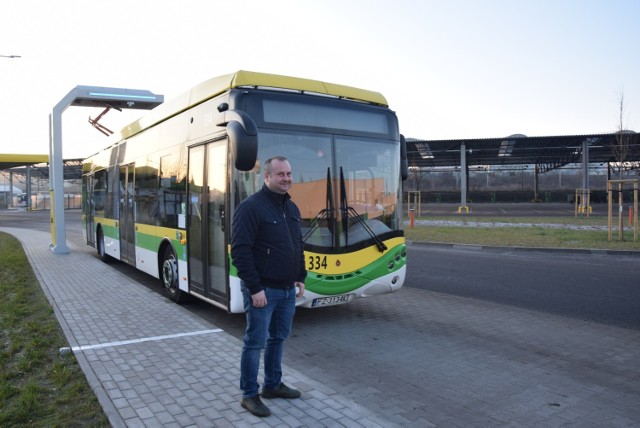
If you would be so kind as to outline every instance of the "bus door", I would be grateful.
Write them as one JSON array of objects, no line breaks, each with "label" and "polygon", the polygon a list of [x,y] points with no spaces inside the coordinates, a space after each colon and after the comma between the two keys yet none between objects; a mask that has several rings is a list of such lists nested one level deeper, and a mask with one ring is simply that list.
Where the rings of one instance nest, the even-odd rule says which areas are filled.
[{"label": "bus door", "polygon": [[188,258],[190,290],[207,298],[227,305],[227,276],[226,271],[227,252],[225,236],[225,218],[226,210],[225,205],[227,190],[227,141],[225,140],[190,148],[189,155],[189,176],[188,199],[189,203],[187,231]]},{"label": "bus door", "polygon": [[131,264],[135,264],[135,239],[134,198],[134,164],[120,166],[120,205],[119,209],[120,215],[119,227],[120,231],[120,250],[121,260],[125,261]]},{"label": "bus door", "polygon": [[94,217],[95,210],[94,199],[94,175],[84,175],[83,192],[83,202],[84,200],[83,212],[85,220],[85,237],[88,245],[95,246]]}]

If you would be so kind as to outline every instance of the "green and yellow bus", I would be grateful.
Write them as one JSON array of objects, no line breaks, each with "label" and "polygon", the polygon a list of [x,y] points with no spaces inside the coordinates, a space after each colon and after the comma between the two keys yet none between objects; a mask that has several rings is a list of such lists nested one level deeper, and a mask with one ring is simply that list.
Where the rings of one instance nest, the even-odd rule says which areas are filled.
[{"label": "green and yellow bus", "polygon": [[346,303],[356,298],[389,293],[402,287],[406,271],[406,249],[403,229],[402,182],[408,175],[404,138],[400,135],[396,116],[380,93],[307,79],[244,71],[240,71],[205,81],[171,101],[167,101],[114,135],[111,145],[83,162],[83,219],[87,244],[95,247],[102,260],[119,260],[160,279],[170,299],[179,302],[192,295],[235,314],[243,311],[240,281],[230,256],[231,218],[239,203],[262,187],[262,164],[274,155],[286,155],[292,166],[295,180],[290,194],[301,211],[308,274],[305,295],[296,302],[299,307],[316,307]]}]

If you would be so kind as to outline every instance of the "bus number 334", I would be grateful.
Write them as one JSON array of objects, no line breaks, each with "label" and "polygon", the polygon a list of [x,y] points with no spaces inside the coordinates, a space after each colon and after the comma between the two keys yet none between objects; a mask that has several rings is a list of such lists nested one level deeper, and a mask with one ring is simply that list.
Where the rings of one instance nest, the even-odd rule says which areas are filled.
[{"label": "bus number 334", "polygon": [[322,269],[320,268],[326,269],[327,267],[327,258],[326,256],[322,257],[318,255],[315,256],[311,255],[312,256],[308,256],[308,265],[307,270],[314,270],[316,271]]}]

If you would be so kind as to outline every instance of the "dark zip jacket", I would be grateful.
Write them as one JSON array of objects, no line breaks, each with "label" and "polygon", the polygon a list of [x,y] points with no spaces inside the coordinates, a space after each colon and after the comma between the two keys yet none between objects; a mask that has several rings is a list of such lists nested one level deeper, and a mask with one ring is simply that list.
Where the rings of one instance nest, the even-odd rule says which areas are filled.
[{"label": "dark zip jacket", "polygon": [[237,208],[233,217],[231,244],[231,256],[239,277],[249,289],[253,295],[267,287],[280,288],[291,288],[294,282],[303,282],[306,276],[299,210],[288,193],[283,195],[273,192],[264,184],[262,189],[242,202]]}]

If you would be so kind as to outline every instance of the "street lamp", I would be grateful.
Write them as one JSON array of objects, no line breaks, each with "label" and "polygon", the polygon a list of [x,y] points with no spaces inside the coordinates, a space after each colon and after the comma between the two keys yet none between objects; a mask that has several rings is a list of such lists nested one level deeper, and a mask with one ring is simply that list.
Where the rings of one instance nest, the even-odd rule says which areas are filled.
[{"label": "street lamp", "polygon": [[21,56],[19,55],[0,55],[0,57],[7,58],[21,58]]}]

